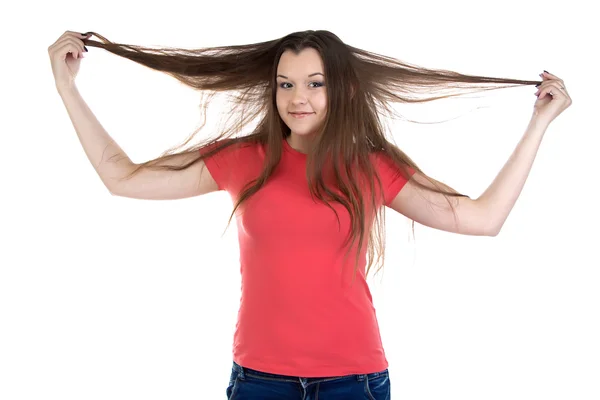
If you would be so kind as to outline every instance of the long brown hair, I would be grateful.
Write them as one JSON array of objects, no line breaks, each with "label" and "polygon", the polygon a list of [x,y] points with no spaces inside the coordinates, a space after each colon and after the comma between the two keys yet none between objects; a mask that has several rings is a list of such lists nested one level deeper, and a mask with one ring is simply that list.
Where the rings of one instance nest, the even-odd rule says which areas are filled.
[{"label": "long brown hair", "polygon": [[[183,166],[169,165],[168,160],[191,140],[204,124],[179,146],[165,151],[160,157],[140,164],[126,179],[132,177],[142,168],[182,170],[230,146],[251,143],[265,145],[267,156],[259,176],[248,183],[241,192],[228,221],[228,227],[237,208],[264,185],[280,161],[285,138],[290,135],[290,130],[279,116],[276,105],[276,73],[280,57],[286,49],[297,53],[306,48],[313,48],[320,54],[325,70],[327,97],[327,112],[325,121],[316,135],[315,150],[308,155],[306,173],[311,195],[316,197],[334,211],[339,223],[339,217],[329,201],[338,202],[346,208],[351,218],[351,233],[345,243],[351,240],[346,257],[358,239],[354,271],[356,273],[368,226],[367,221],[373,220],[373,227],[368,236],[368,265],[365,278],[373,264],[375,252],[381,270],[385,256],[385,207],[377,207],[375,197],[375,181],[380,194],[383,189],[380,179],[370,160],[373,153],[381,153],[394,163],[403,177],[410,180],[407,167],[422,172],[408,156],[386,138],[381,115],[396,116],[390,103],[414,103],[431,101],[467,93],[523,85],[535,85],[537,81],[466,75],[446,70],[425,68],[350,46],[327,30],[309,30],[293,33],[278,39],[251,44],[194,49],[146,47],[113,42],[94,32],[90,32],[102,42],[84,38],[85,45],[101,48],[155,70],[161,71],[206,94],[202,104],[204,111],[215,94],[222,92],[230,93],[229,119],[220,135],[180,152],[197,153],[197,158]],[[444,194],[456,217],[455,209],[449,197],[466,196],[437,181],[426,178],[437,190],[414,181],[419,188]],[[328,155],[335,155],[332,172],[336,188],[343,196],[337,194],[324,184],[323,173]],[[365,204],[357,175],[365,176],[370,200]],[[252,133],[244,135],[234,134],[252,122],[258,123]]]}]

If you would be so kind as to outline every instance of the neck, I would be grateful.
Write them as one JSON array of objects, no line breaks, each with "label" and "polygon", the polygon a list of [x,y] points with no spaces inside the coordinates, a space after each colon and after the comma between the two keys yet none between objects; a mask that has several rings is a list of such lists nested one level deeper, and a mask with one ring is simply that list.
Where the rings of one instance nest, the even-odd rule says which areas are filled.
[{"label": "neck", "polygon": [[309,137],[304,136],[300,136],[292,133],[286,139],[290,146],[294,149],[305,154],[310,153],[312,141],[314,139]]}]

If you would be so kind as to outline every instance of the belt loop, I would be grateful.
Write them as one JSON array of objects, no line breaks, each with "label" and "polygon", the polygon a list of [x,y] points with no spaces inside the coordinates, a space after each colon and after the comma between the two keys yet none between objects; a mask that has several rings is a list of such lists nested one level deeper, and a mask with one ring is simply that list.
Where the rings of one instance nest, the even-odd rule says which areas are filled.
[{"label": "belt loop", "polygon": [[236,370],[238,371],[238,377],[243,380],[245,379],[245,372],[244,367],[239,364],[235,363],[235,360],[234,362],[237,366]]},{"label": "belt loop", "polygon": [[356,376],[355,374],[357,381],[361,382],[365,380],[366,376],[366,374],[357,374]]}]

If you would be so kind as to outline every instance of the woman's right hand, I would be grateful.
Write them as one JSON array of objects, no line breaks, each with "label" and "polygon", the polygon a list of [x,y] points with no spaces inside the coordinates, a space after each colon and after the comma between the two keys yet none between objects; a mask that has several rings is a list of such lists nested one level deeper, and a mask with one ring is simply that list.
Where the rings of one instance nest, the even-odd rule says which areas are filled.
[{"label": "woman's right hand", "polygon": [[67,31],[59,37],[57,41],[48,48],[48,52],[50,57],[52,70],[54,77],[57,89],[70,88],[74,86],[74,81],[79,70],[81,60],[85,51],[83,39],[87,38],[91,35],[85,36],[77,32]]}]

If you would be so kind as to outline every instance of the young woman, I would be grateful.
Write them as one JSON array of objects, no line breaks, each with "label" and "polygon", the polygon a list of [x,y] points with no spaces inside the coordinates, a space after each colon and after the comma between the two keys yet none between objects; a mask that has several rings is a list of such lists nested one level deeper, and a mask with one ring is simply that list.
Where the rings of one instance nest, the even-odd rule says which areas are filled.
[{"label": "young woman", "polygon": [[[466,75],[448,71],[422,68],[347,45],[331,32],[310,30],[261,43],[198,49],[157,49],[111,42],[97,33],[80,34],[69,30],[48,48],[56,86],[87,155],[107,188],[115,195],[141,199],[178,199],[226,189],[235,204],[229,222],[236,213],[239,235],[242,282],[242,295],[233,347],[233,365],[227,390],[227,399],[390,399],[391,393],[388,366],[366,277],[377,251],[383,266],[384,205],[425,226],[466,235],[497,235],[522,190],[546,127],[572,103],[562,80],[545,71],[540,82]],[[423,102],[457,95],[462,92],[534,84],[539,87],[532,118],[515,152],[486,191],[474,200],[425,175],[407,155],[385,138],[381,114],[392,114],[389,102]],[[78,92],[75,83],[85,45],[97,47],[172,76],[191,87],[210,93],[233,92],[229,124],[219,137],[184,151],[172,151],[146,163],[134,164],[101,126]],[[249,135],[232,135],[256,119],[257,126]],[[102,41],[90,40],[92,34]]]}]

